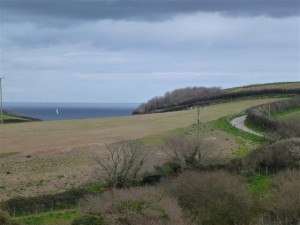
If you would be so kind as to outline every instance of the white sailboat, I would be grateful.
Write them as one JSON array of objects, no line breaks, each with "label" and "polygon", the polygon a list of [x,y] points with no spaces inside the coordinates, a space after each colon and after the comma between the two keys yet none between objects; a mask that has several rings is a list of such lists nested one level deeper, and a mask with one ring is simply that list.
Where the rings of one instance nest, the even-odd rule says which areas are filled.
[{"label": "white sailboat", "polygon": [[56,114],[59,114],[58,107],[56,110]]}]

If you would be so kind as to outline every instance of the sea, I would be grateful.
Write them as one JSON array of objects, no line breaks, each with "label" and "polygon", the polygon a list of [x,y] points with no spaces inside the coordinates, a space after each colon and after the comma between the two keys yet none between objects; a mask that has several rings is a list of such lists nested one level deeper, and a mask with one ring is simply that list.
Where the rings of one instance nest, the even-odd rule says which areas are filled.
[{"label": "sea", "polygon": [[42,103],[8,102],[3,102],[3,109],[7,111],[38,119],[45,121],[58,120],[70,120],[79,119],[98,118],[111,117],[124,116],[131,115],[134,109],[138,107],[139,103]]}]

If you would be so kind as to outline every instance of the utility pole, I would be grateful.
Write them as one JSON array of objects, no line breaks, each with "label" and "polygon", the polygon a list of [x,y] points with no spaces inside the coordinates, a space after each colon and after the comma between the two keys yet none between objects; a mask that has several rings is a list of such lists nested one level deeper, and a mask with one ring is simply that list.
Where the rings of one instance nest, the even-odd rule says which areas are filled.
[{"label": "utility pole", "polygon": [[1,94],[0,101],[0,107],[1,121],[2,125],[4,123],[3,120],[3,115],[2,100],[2,79],[4,79],[4,77],[1,78],[0,76],[0,96]]},{"label": "utility pole", "polygon": [[271,101],[269,96],[269,104],[268,115],[270,119],[271,116]]},{"label": "utility pole", "polygon": [[198,140],[200,137],[200,106],[197,106],[197,121],[198,135]]}]

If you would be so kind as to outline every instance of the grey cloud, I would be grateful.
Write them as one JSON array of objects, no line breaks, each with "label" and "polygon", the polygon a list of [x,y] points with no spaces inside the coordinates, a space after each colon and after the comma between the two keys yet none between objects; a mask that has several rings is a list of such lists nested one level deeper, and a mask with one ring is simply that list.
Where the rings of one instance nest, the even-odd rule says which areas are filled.
[{"label": "grey cloud", "polygon": [[72,48],[79,48],[78,51],[88,48],[108,49],[112,50],[131,49],[147,50],[149,52],[154,49],[170,51],[187,50],[213,49],[217,48],[220,50],[248,47],[255,48],[272,48],[281,46],[295,48],[295,43],[299,43],[299,29],[297,29],[299,19],[296,17],[284,18],[280,20],[272,18],[261,17],[253,18],[243,18],[237,19],[211,14],[192,14],[194,15],[179,16],[175,17],[171,20],[153,23],[132,21],[102,21],[83,23],[77,26],[61,29],[50,27],[44,27],[41,29],[32,23],[9,24],[9,23],[2,25],[3,34],[1,40],[4,50],[11,47],[34,48],[40,48],[44,46],[68,46],[73,45]]},{"label": "grey cloud", "polygon": [[162,20],[178,14],[184,14],[196,12],[218,12],[230,16],[251,16],[264,15],[272,17],[282,17],[299,15],[300,2],[297,0],[212,0],[62,0],[58,1],[48,0],[1,0],[2,20],[9,20],[29,18],[34,19],[41,17],[61,18],[81,21],[84,20],[94,20],[105,19],[120,20],[124,19],[139,20]]}]

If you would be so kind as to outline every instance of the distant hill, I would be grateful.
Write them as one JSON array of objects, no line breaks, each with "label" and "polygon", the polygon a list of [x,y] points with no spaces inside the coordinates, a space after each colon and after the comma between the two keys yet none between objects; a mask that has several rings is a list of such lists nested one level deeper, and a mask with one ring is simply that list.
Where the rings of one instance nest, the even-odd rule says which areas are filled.
[{"label": "distant hill", "polygon": [[3,110],[3,119],[4,123],[14,123],[29,122],[40,121],[42,120],[34,118],[26,116],[25,116],[15,113]]},{"label": "distant hill", "polygon": [[255,84],[239,87],[230,88],[226,89],[222,89],[218,87],[206,88],[208,87],[189,87],[175,90],[171,92],[167,92],[164,96],[160,97],[155,97],[151,99],[146,103],[141,104],[138,108],[133,111],[133,114],[140,114],[173,111],[187,109],[196,106],[201,106],[218,103],[219,102],[232,101],[237,99],[246,98],[260,97],[273,96],[283,96],[281,97],[289,96],[300,95],[300,82],[284,82],[278,83]]}]

